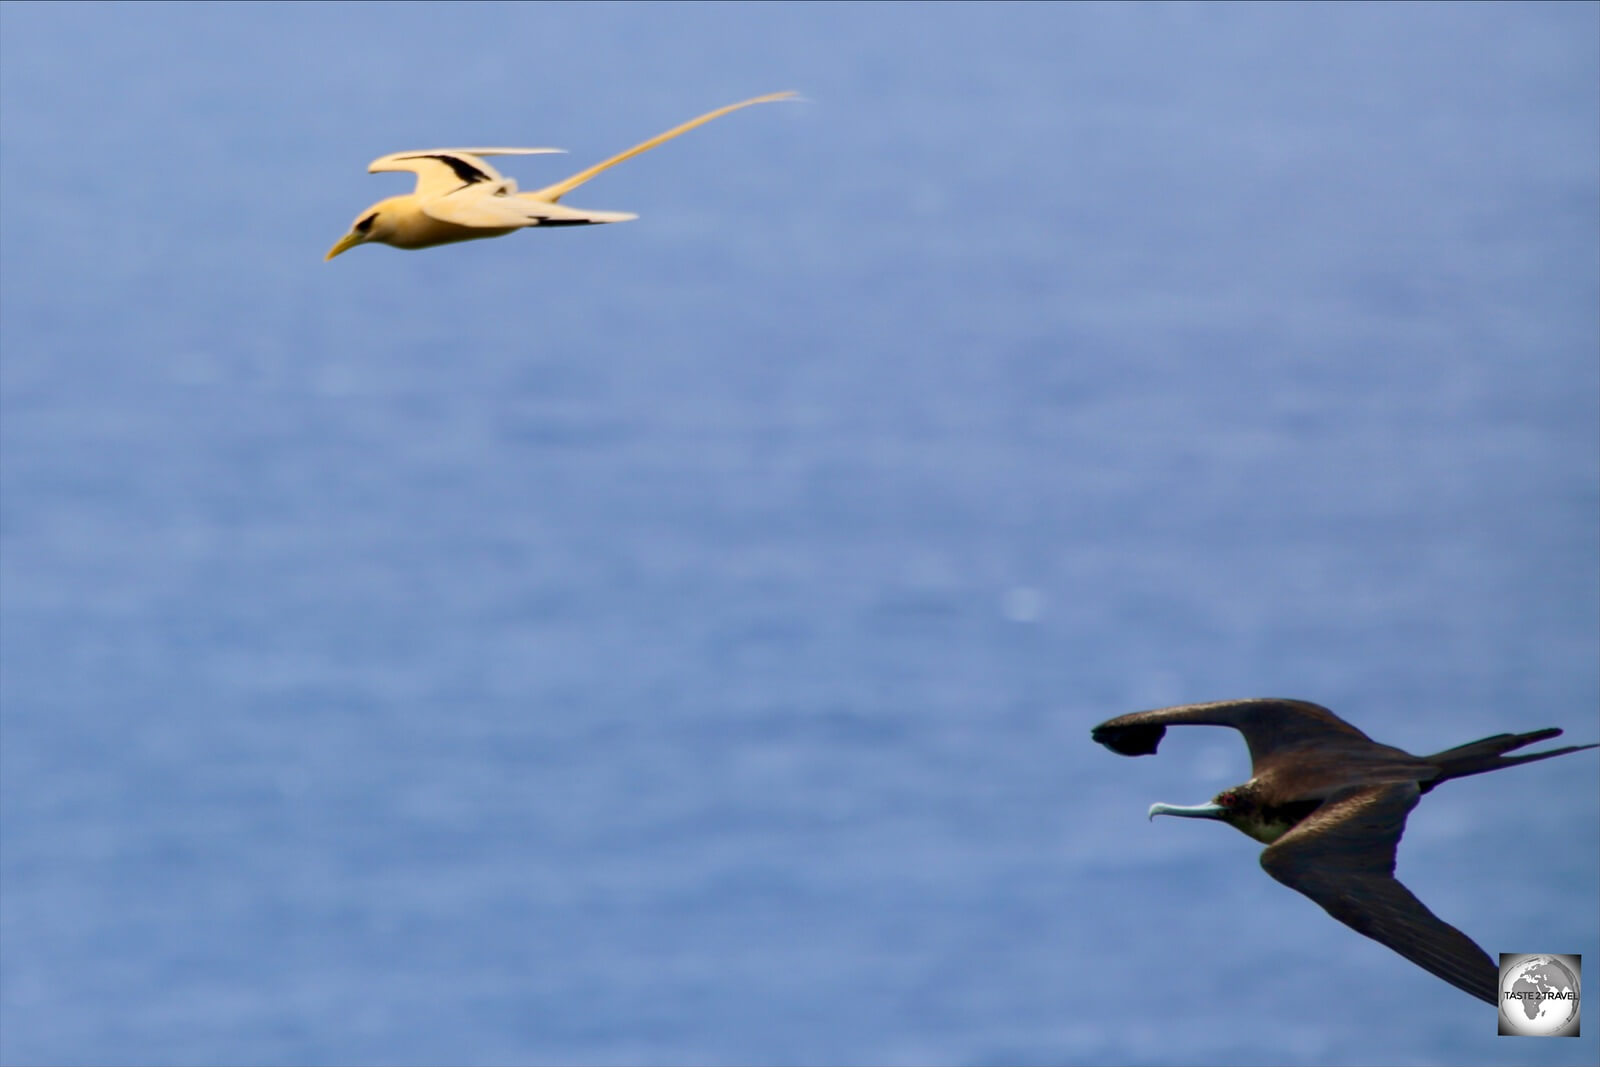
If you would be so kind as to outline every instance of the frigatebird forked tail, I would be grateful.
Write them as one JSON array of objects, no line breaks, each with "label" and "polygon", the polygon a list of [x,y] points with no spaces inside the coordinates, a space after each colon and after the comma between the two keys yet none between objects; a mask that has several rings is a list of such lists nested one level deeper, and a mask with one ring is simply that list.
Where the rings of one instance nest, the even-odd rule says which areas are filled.
[{"label": "frigatebird forked tail", "polygon": [[1423,761],[1435,764],[1441,771],[1438,777],[1419,785],[1423,794],[1445,781],[1554,757],[1600,746],[1596,744],[1570,746],[1548,751],[1508,757],[1504,753],[1562,735],[1560,728],[1548,728],[1522,734],[1500,734],[1424,757]]}]

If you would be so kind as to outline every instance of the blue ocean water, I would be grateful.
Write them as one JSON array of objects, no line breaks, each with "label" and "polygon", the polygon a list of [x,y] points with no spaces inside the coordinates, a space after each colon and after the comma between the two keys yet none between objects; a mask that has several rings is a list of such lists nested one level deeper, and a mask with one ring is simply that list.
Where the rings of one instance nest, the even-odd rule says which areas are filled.
[{"label": "blue ocean water", "polygon": [[[44,5],[9,2],[0,11],[0,1052],[5,1064],[758,1063],[1594,1063],[1600,1042],[1499,1039],[1492,1011],[1340,925],[1260,872],[1251,841],[1213,825],[1144,820],[1150,801],[1197,802],[1249,775],[1243,747],[1230,731],[1174,731],[1155,760],[1121,760],[1088,741],[1091,724],[1134,708],[1258,694],[1317,699],[1389,744],[1428,752],[1501,731],[1559,725],[1576,741],[1600,740],[1600,10],[1593,5]],[[1398,875],[1490,952],[1580,952],[1600,967],[1600,762],[1590,752],[1441,788],[1412,814]],[[557,144],[573,155],[506,161],[524,185],[552,180],[713,106],[785,87],[809,99],[735,114],[601,176],[567,202],[640,214],[629,224],[526,234],[409,254],[373,247],[321,262],[361,208],[410,181],[363,171],[381,153],[450,144]]]}]

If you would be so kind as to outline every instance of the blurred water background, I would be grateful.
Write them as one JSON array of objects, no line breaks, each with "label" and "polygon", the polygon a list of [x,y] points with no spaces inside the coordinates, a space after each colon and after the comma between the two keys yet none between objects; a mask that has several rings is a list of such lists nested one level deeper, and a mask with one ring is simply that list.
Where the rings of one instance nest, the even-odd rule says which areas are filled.
[{"label": "blurred water background", "polygon": [[[1384,741],[1424,753],[1501,731],[1562,726],[1576,742],[1600,739],[1599,9],[1594,5],[45,5],[0,8],[0,311],[0,1058],[9,1064],[748,1063],[1595,1063],[1600,1025],[1567,1042],[1496,1038],[1492,1011],[1341,926],[1258,870],[1254,843],[1219,826],[1144,819],[1151,801],[1198,802],[1249,774],[1231,731],[1174,731],[1157,759],[1123,760],[1088,742],[1095,721],[1165,703],[1272,694],[1319,700]],[[1399,876],[1491,952],[1578,952],[1600,968],[1600,762],[1590,753],[1449,785],[1416,810],[1400,853]],[[456,144],[560,144],[573,155],[505,161],[525,186],[541,185],[718,104],[790,87],[810,101],[745,110],[611,171],[566,199],[641,219],[402,254],[380,246],[321,261],[360,209],[411,181],[363,171],[381,153]]]}]

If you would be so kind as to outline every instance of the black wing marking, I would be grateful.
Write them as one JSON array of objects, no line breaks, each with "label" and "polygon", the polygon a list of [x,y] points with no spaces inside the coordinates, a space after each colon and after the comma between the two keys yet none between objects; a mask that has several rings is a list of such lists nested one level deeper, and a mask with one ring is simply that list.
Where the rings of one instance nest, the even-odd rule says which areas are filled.
[{"label": "black wing marking", "polygon": [[460,155],[446,154],[421,153],[421,154],[393,157],[397,160],[424,159],[438,160],[446,164],[463,183],[463,187],[479,182],[494,181],[494,177],[474,165]]}]

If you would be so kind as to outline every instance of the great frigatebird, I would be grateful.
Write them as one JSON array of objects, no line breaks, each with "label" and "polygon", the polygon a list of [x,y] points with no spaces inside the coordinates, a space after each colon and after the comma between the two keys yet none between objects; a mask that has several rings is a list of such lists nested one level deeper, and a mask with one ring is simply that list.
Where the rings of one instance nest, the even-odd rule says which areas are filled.
[{"label": "great frigatebird", "polygon": [[1211,803],[1197,806],[1153,805],[1148,813],[1220,820],[1266,844],[1259,861],[1270,876],[1313,900],[1335,918],[1475,997],[1497,1004],[1498,970],[1485,951],[1459,930],[1438,918],[1393,876],[1396,851],[1408,814],[1422,796],[1444,781],[1596,747],[1594,743],[1511,757],[1504,753],[1562,734],[1555,727],[1521,734],[1501,734],[1422,757],[1376,742],[1320,705],[1291,699],[1249,699],[1170,707],[1118,716],[1093,728],[1092,738],[1118,754],[1133,756],[1154,754],[1169,724],[1230,726],[1244,735],[1252,760],[1252,779],[1219,794]]}]

